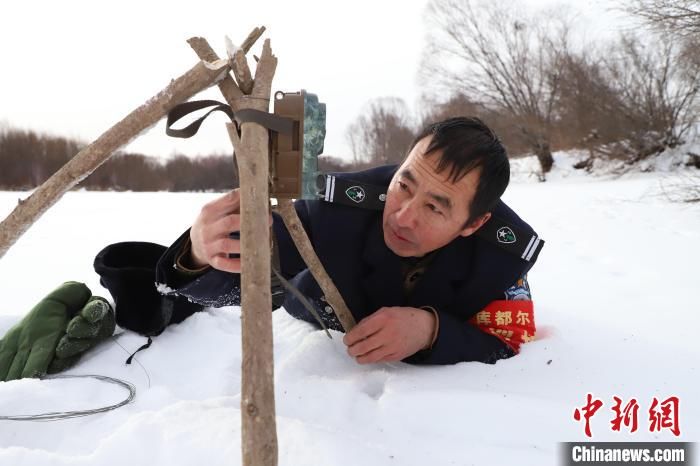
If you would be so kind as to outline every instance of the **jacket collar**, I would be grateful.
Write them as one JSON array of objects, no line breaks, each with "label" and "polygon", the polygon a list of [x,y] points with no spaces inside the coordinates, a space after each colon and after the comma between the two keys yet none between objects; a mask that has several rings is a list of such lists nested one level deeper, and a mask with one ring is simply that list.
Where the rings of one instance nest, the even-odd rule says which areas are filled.
[{"label": "jacket collar", "polygon": [[432,260],[410,296],[406,297],[404,291],[401,258],[392,252],[384,242],[381,214],[368,229],[368,236],[361,256],[369,272],[363,277],[363,288],[368,297],[368,305],[375,309],[367,309],[371,313],[383,306],[407,306],[418,307],[423,306],[444,307],[454,300],[456,291],[460,283],[466,280],[470,263],[472,244],[471,238],[457,238],[436,252],[436,256]]},{"label": "jacket collar", "polygon": [[363,262],[368,266],[368,271],[363,278],[363,288],[368,297],[368,313],[375,312],[379,307],[392,306],[402,306],[404,299],[400,257],[393,253],[386,245],[384,241],[382,225],[382,217],[380,213],[368,229],[368,235],[362,255]]},{"label": "jacket collar", "polygon": [[468,272],[470,268],[472,239],[459,237],[438,250],[436,254],[415,288],[409,299],[409,305],[414,307],[431,306],[437,309],[445,308],[455,301],[457,291],[461,285],[468,277]]}]

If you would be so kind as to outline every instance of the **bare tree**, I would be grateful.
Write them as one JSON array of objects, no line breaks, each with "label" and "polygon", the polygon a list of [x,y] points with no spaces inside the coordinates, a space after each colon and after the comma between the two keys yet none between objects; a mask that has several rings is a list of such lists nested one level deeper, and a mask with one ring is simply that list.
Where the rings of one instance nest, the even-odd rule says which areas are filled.
[{"label": "bare tree", "polygon": [[471,100],[468,96],[459,93],[451,95],[446,101],[439,101],[434,96],[424,95],[420,106],[422,110],[420,118],[422,127],[432,123],[454,117],[469,116],[477,116],[489,126],[498,136],[507,149],[509,157],[524,155],[531,149],[524,142],[522,137],[514,130],[515,124],[509,112],[502,112],[497,109],[487,107]]},{"label": "bare tree", "polygon": [[473,101],[470,97],[461,93],[452,93],[448,99],[438,99],[434,96],[427,94],[422,97],[421,110],[421,119],[424,124],[454,117],[482,114],[485,110],[483,106],[477,102]]},{"label": "bare tree", "polygon": [[474,0],[432,0],[427,9],[428,20],[432,25],[424,55],[422,79],[441,88],[441,92],[461,93],[473,100],[512,116],[519,134],[539,159],[543,173],[547,173],[553,165],[551,150],[552,125],[555,101],[559,92],[559,71],[561,58],[569,47],[569,26],[560,16],[542,13],[528,17],[512,3],[496,0],[490,3]]},{"label": "bare tree", "polygon": [[[666,36],[673,35],[680,39],[677,44],[678,50],[674,58],[682,64],[684,75],[682,80],[686,87],[685,93],[690,97],[684,102],[687,107],[683,117],[688,124],[681,123],[681,128],[690,126],[700,113],[700,104],[697,96],[700,85],[698,76],[700,72],[700,0],[631,0],[626,6],[626,11],[642,19],[650,26],[660,31]],[[700,176],[693,174],[681,178],[669,191],[675,193],[668,196],[671,200],[693,202],[700,200]],[[700,160],[696,154],[688,153],[692,160]]]},{"label": "bare tree", "polygon": [[700,37],[700,0],[631,0],[623,4],[623,9],[632,14],[642,19],[650,25],[663,30],[672,31],[681,36],[693,36]]},{"label": "bare tree", "polygon": [[580,147],[584,141],[594,141],[598,144],[615,141],[625,137],[626,129],[621,128],[619,112],[614,110],[620,105],[620,97],[610,86],[605,76],[605,72],[602,62],[602,55],[599,50],[589,46],[585,52],[566,54],[561,61],[559,85],[559,91],[555,104],[557,117],[554,124],[558,145],[565,148]]},{"label": "bare tree", "polygon": [[605,80],[618,97],[611,109],[623,118],[628,129],[627,139],[601,150],[614,151],[630,162],[636,162],[666,149],[675,147],[684,142],[684,138],[696,121],[695,105],[700,91],[700,60],[684,60],[685,46],[675,38],[662,32],[646,42],[636,35],[623,35],[618,43],[610,48],[603,59]]},{"label": "bare tree", "polygon": [[348,127],[346,135],[352,150],[355,164],[370,164],[375,165],[401,162],[414,136],[414,131],[410,122],[408,109],[404,101],[398,98],[387,97],[374,100],[367,104],[361,115]]}]

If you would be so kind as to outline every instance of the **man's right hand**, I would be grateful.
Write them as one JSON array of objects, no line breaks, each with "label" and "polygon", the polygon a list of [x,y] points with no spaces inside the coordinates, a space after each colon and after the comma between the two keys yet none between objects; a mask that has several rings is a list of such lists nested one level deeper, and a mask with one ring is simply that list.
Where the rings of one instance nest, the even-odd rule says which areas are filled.
[{"label": "man's right hand", "polygon": [[[208,265],[219,270],[235,273],[240,273],[241,267],[241,258],[230,258],[228,254],[240,254],[240,240],[231,238],[231,233],[240,231],[240,194],[239,189],[235,189],[219,198],[206,204],[201,210],[190,231],[191,246],[189,259],[193,268],[200,268]],[[271,227],[273,220],[271,213],[269,219]]]},{"label": "man's right hand", "polygon": [[240,258],[229,258],[229,254],[240,253],[240,241],[229,237],[231,233],[240,230],[240,194],[238,188],[215,200],[206,204],[201,210],[190,231],[191,248],[190,253],[191,264],[197,268],[209,265],[220,270],[240,274],[241,264]]}]

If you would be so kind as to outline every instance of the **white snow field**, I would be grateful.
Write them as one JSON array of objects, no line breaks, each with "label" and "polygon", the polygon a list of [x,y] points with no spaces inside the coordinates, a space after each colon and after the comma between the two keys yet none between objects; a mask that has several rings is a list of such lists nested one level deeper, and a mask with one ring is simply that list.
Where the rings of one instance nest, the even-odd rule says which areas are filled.
[{"label": "white snow field", "polygon": [[[520,355],[493,365],[469,363],[440,367],[417,367],[400,363],[360,366],[347,356],[338,332],[331,341],[321,332],[279,310],[273,313],[279,465],[558,465],[559,441],[586,441],[583,422],[574,421],[573,411],[585,405],[588,392],[605,404],[590,420],[594,441],[697,441],[700,437],[699,310],[700,204],[673,204],[660,194],[660,185],[673,174],[639,173],[617,178],[592,177],[559,168],[545,184],[519,174],[504,199],[548,241],[529,278],[535,302],[538,339],[523,346]],[[124,365],[129,353],[145,343],[144,337],[126,331],[87,354],[68,374],[101,374],[130,381],[138,389],[134,403],[104,414],[56,422],[0,421],[0,466],[91,465],[240,465],[240,308],[224,308],[205,311],[167,329],[148,350],[136,354],[140,364]],[[45,294],[65,280],[85,281],[95,294],[107,295],[92,268],[93,257],[104,245],[132,239],[169,244],[193,221],[201,205],[219,194],[117,193],[71,192],[37,222],[0,261],[0,336]],[[121,388],[89,379],[47,381],[27,380],[0,383],[0,416],[95,408],[118,402],[127,394]],[[679,437],[667,429],[650,432],[649,408],[654,397],[661,401],[678,396]],[[632,434],[628,426],[612,431],[613,396],[639,401],[638,430]],[[0,219],[9,213],[23,193],[0,193]]]}]

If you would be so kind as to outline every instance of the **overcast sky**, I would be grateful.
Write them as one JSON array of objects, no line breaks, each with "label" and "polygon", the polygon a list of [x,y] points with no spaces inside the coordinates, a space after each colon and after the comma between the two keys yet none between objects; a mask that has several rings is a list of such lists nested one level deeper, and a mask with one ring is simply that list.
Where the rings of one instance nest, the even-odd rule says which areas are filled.
[{"label": "overcast sky", "polygon": [[[225,53],[224,35],[229,35],[235,43],[240,43],[254,26],[265,25],[275,54],[279,60],[272,90],[295,91],[303,88],[316,93],[328,104],[326,153],[347,158],[351,155],[345,136],[346,129],[370,99],[385,96],[398,96],[414,107],[420,94],[416,76],[425,33],[422,17],[427,0],[354,0],[347,2],[324,0],[251,1],[209,0],[184,1],[142,0],[99,1],[73,0],[22,0],[4,3],[0,17],[0,58],[2,62],[0,81],[0,123],[78,138],[90,142],[193,65],[197,58],[184,40],[192,36],[204,36],[221,56]],[[127,149],[151,155],[169,155],[175,152],[191,155],[232,151],[223,124],[227,117],[222,114],[208,120],[198,135],[189,140],[172,139],[165,135],[163,121],[129,145]],[[605,2],[598,0],[588,6],[588,13],[603,11]],[[217,88],[203,93],[199,97],[222,99]],[[548,4],[550,0],[526,0],[527,5]],[[259,54],[260,42],[252,52]]]}]

